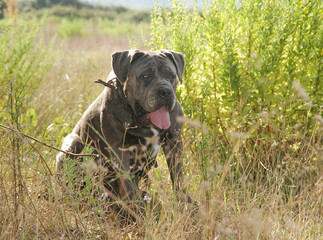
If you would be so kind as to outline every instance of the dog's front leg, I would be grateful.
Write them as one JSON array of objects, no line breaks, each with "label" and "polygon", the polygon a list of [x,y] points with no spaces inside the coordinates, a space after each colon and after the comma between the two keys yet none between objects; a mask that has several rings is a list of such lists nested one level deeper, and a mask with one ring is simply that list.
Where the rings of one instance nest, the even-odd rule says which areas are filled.
[{"label": "dog's front leg", "polygon": [[117,180],[119,189],[118,188],[120,200],[124,200],[129,201],[133,200],[136,194],[136,187],[130,176],[130,154],[127,152],[123,152],[119,154],[118,153],[121,165],[120,168],[120,172]]},{"label": "dog's front leg", "polygon": [[[76,133],[72,133],[68,135],[67,135],[64,140],[61,148],[66,152],[69,152],[79,154],[83,150],[84,146],[84,145],[79,135],[75,134]],[[65,154],[67,153],[60,152],[56,157],[56,166],[57,172],[60,172],[61,171],[63,167],[63,163],[64,159],[69,158],[76,158],[71,155]]]},{"label": "dog's front leg", "polygon": [[171,180],[173,185],[173,189],[176,191],[182,190],[183,188],[183,181],[182,160],[181,155],[183,148],[183,146],[181,136],[176,136],[178,137],[170,136],[172,137],[167,136],[164,144],[163,145],[163,149],[166,159],[170,173]]},{"label": "dog's front leg", "polygon": [[183,163],[182,162],[182,157],[181,157],[183,149],[183,145],[181,136],[178,133],[178,136],[173,136],[169,138],[166,137],[166,140],[164,146],[163,144],[163,149],[166,159],[170,173],[171,181],[172,179],[173,188],[179,195],[177,196],[181,199],[185,199],[188,203],[192,203],[193,199],[186,193],[186,190],[183,184],[184,179],[182,167]]}]

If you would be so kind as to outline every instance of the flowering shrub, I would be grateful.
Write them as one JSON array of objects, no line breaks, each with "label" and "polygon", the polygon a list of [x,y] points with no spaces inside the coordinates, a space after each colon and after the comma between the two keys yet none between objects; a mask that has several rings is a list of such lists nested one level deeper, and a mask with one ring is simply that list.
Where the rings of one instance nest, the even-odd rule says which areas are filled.
[{"label": "flowering shrub", "polygon": [[[315,115],[321,115],[322,99],[322,53],[321,44],[322,38],[320,1],[262,1],[258,0],[240,1],[211,1],[200,11],[196,8],[192,10],[177,1],[173,1],[172,10],[155,8],[152,18],[152,30],[149,45],[150,49],[171,49],[184,53],[186,60],[186,69],[183,84],[180,88],[179,96],[187,116],[201,121],[219,133],[223,133],[228,128],[239,129],[252,127],[254,121],[258,121],[260,113],[267,112],[269,130],[276,127],[288,130],[296,124],[306,125],[309,134],[316,123]],[[298,82],[308,94],[311,102],[298,98],[297,93],[293,87],[293,82]]]}]

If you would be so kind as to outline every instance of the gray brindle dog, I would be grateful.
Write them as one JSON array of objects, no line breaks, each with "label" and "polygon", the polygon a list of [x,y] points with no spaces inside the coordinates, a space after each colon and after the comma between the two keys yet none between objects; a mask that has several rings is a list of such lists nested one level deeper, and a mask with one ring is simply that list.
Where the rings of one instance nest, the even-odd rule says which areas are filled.
[{"label": "gray brindle dog", "polygon": [[[90,146],[99,156],[96,160],[97,164],[102,166],[106,169],[103,184],[108,191],[123,200],[130,200],[138,197],[137,190],[140,179],[147,178],[147,173],[153,166],[157,166],[156,158],[161,146],[165,155],[174,189],[182,194],[186,194],[182,186],[183,178],[181,154],[182,150],[181,125],[175,118],[184,114],[176,98],[175,94],[178,81],[182,82],[184,66],[184,56],[180,53],[166,50],[156,51],[147,51],[131,50],[113,53],[112,58],[112,71],[108,78],[107,86],[104,90],[85,112],[71,133],[64,140],[62,149],[68,152],[81,153],[85,146]],[[73,156],[61,152],[57,156],[57,171],[62,170],[65,158],[73,158]],[[190,196],[184,195],[190,203]]]}]

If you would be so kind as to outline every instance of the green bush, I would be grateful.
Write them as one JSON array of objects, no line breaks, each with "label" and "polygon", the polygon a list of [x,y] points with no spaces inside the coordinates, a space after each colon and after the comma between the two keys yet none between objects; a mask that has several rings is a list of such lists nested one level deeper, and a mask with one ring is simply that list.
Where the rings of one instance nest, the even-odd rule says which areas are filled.
[{"label": "green bush", "polygon": [[141,31],[147,29],[145,28],[149,28],[148,24],[144,24],[140,25],[138,23],[129,21],[114,21],[107,19],[99,18],[95,18],[95,23],[98,29],[98,32],[102,34],[106,34],[108,35],[115,36],[131,34],[141,34]]},{"label": "green bush", "polygon": [[[185,55],[186,63],[183,82],[179,87],[178,96],[186,116],[199,121],[210,129],[209,134],[190,128],[184,128],[184,139],[190,139],[194,136],[189,148],[184,150],[188,164],[199,166],[201,181],[211,181],[216,187],[225,183],[235,189],[235,182],[248,178],[252,184],[259,184],[263,190],[277,184],[279,180],[283,183],[276,188],[285,201],[295,196],[310,186],[314,188],[314,183],[323,172],[318,161],[321,152],[318,146],[322,145],[321,131],[323,122],[321,115],[323,102],[322,90],[322,34],[320,1],[262,1],[258,0],[240,1],[230,0],[226,1],[212,1],[204,6],[203,11],[189,9],[175,0],[171,9],[155,8],[152,17],[151,38],[148,44],[149,49],[169,49],[181,52]],[[216,177],[216,172],[211,169],[224,169],[220,177]],[[212,187],[206,191],[206,199],[210,198]],[[253,188],[249,188],[252,193],[257,191]],[[278,181],[275,174],[281,176]],[[186,170],[191,171],[193,165]]]},{"label": "green bush", "polygon": [[[152,18],[152,37],[149,45],[151,49],[160,49],[164,48],[176,50],[184,53],[186,60],[186,68],[183,86],[180,93],[186,114],[191,117],[200,120],[212,128],[220,130],[217,123],[221,120],[226,128],[240,128],[250,124],[252,119],[259,118],[258,114],[267,112],[270,120],[274,120],[277,125],[286,129],[292,128],[296,123],[307,127],[316,125],[314,115],[319,115],[322,104],[322,53],[321,49],[322,35],[320,1],[263,1],[251,0],[249,1],[211,1],[201,12],[196,9],[191,11],[175,0],[172,10],[155,9]],[[300,83],[308,94],[311,100],[305,102],[298,98],[293,85],[294,81]]]},{"label": "green bush", "polygon": [[28,117],[30,117],[34,111],[27,108],[32,100],[35,92],[43,79],[44,75],[48,70],[52,62],[52,57],[50,47],[44,47],[44,44],[38,35],[40,28],[39,24],[33,24],[30,22],[16,26],[7,21],[2,21],[0,24],[0,70],[1,68],[0,77],[1,82],[0,93],[1,97],[0,104],[1,108],[0,113],[0,118],[2,123],[9,124],[16,126],[21,126],[28,123]]},{"label": "green bush", "polygon": [[59,36],[64,37],[79,36],[83,37],[89,35],[89,31],[86,30],[88,23],[85,19],[81,19],[79,18],[71,20],[64,18],[63,18],[61,22],[57,27],[57,32]]}]

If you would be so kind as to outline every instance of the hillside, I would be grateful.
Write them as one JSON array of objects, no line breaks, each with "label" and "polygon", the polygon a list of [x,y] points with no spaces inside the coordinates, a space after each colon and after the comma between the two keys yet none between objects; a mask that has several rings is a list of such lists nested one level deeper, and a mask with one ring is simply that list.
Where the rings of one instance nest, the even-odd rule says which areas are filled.
[{"label": "hillside", "polygon": [[[111,6],[111,5],[116,6],[123,6],[128,8],[137,9],[150,9],[154,7],[155,5],[155,1],[151,0],[142,0],[138,1],[132,0],[121,0],[117,1],[113,0],[81,0],[82,2],[86,2],[91,4],[95,4]],[[169,0],[159,0],[157,5],[164,7],[170,7],[173,3]],[[188,0],[186,1],[188,6],[193,6],[195,1],[193,0]],[[201,7],[202,5],[202,0],[197,0],[198,6]]]}]

